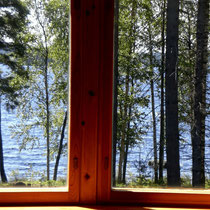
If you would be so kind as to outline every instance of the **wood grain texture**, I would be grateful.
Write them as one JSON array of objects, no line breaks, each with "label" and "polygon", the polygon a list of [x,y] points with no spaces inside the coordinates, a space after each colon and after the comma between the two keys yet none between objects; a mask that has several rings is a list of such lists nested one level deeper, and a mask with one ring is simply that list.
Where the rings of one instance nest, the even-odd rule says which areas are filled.
[{"label": "wood grain texture", "polygon": [[171,206],[175,207],[177,206],[194,207],[203,207],[210,206],[210,194],[188,193],[182,193],[182,190],[178,193],[168,192],[138,192],[138,190],[135,192],[111,190],[111,165],[112,153],[111,155],[112,147],[112,137],[111,133],[112,129],[112,89],[113,61],[113,16],[114,12],[113,8],[114,2],[113,0],[101,0],[100,3],[101,10],[100,11],[100,44],[101,48],[100,55],[100,62],[99,85],[99,99],[98,122],[99,120],[98,129],[98,164],[97,171],[98,169],[97,178],[97,203],[110,203],[121,204],[119,203],[130,204],[167,206]]},{"label": "wood grain texture", "polygon": [[137,192],[137,190],[132,192],[133,191],[125,191],[127,190],[122,191],[112,190],[111,192],[111,196],[110,203],[132,204],[139,204],[143,206],[160,206],[165,207],[163,206],[171,207],[200,208],[206,208],[206,207],[210,208],[210,194],[196,194],[196,192],[192,193],[184,193],[183,190],[178,190],[178,188],[176,193],[175,194],[172,190],[171,194],[168,189],[166,192]]},{"label": "wood grain texture", "polygon": [[27,205],[31,205],[52,204],[64,203],[67,204],[74,201],[71,201],[71,199],[69,199],[69,193],[67,192],[4,192],[0,193],[0,202],[1,206],[6,205],[15,205],[13,204],[20,205],[22,204]]},{"label": "wood grain texture", "polygon": [[[103,206],[99,205],[101,206],[67,206],[69,207],[63,206],[56,206],[58,207],[53,206],[45,207],[42,206],[38,207],[2,207],[1,210],[86,210],[90,209],[97,210],[106,210],[104,209],[111,210],[168,210],[169,208],[148,207],[134,206],[121,206],[123,205],[115,206]],[[189,209],[177,208],[173,208],[173,210],[192,210],[194,209]],[[197,210],[199,209],[195,209],[193,210]]]},{"label": "wood grain texture", "polygon": [[[15,207],[19,209],[70,209],[143,209],[147,210],[158,209],[153,207],[140,207],[131,205],[167,206],[174,207],[180,206],[189,207],[210,207],[210,194],[182,193],[154,192],[142,192],[122,191],[111,190],[112,128],[112,96],[113,52],[113,10],[114,0],[71,0],[71,55],[70,66],[71,66],[70,77],[70,159],[69,192],[24,192],[20,193],[14,192],[6,192],[0,193],[0,201],[1,205],[47,205],[50,207]],[[101,203],[112,204],[115,206],[96,206],[52,207],[52,205],[68,205],[73,203],[92,203],[90,204]],[[1,209],[14,209],[14,207],[4,207]]]},{"label": "wood grain texture", "polygon": [[96,202],[96,187],[97,165],[97,140],[98,106],[98,85],[99,63],[99,17],[99,0],[86,0],[81,2],[82,20],[82,37],[80,41],[81,42],[82,78],[82,83],[80,84],[82,89],[82,99],[80,102],[82,106],[81,114],[82,116],[82,125],[81,133],[82,137],[81,170],[80,203],[92,203],[92,204]]},{"label": "wood grain texture", "polygon": [[[166,210],[169,208],[165,208],[147,207],[129,206],[72,206],[66,207],[62,206],[54,207],[53,206],[47,207],[43,207],[39,206],[41,207],[3,207],[0,209],[5,210],[89,210],[87,209],[102,210],[106,209],[109,210]],[[185,210],[180,208],[179,208],[174,208],[174,210]],[[194,209],[185,209],[186,210],[193,210]],[[194,210],[197,210],[195,208]]]},{"label": "wood grain texture", "polygon": [[80,0],[71,0],[71,46],[70,67],[70,91],[71,89],[70,98],[71,98],[70,103],[70,147],[71,149],[69,157],[70,166],[69,185],[69,192],[51,192],[51,189],[49,187],[49,192],[41,192],[41,188],[38,192],[31,192],[29,188],[27,192],[14,192],[10,191],[0,193],[0,205],[39,205],[43,204],[46,205],[50,205],[62,203],[62,204],[77,203],[79,202],[80,183],[81,153],[81,121],[82,117],[80,113],[82,109],[81,103],[82,95],[82,88],[79,83],[82,83],[82,68],[81,43],[82,33],[81,33],[83,25],[82,26],[81,4]]},{"label": "wood grain texture", "polygon": [[98,161],[97,198],[98,203],[105,202],[110,199],[111,185],[111,175],[112,157],[111,153],[112,149],[112,92],[113,70],[113,38],[114,6],[114,0],[101,0],[100,3],[101,10],[100,13],[100,43],[101,47],[100,56],[100,64],[99,87],[100,94],[99,99],[99,113],[98,144]]},{"label": "wood grain texture", "polygon": [[81,165],[81,123],[82,116],[81,115],[82,106],[81,102],[82,94],[82,85],[78,85],[82,83],[82,60],[81,49],[82,27],[81,0],[71,0],[71,17],[70,15],[71,22],[71,39],[70,44],[71,48],[70,65],[70,91],[71,89],[70,96],[70,156],[70,161],[69,159],[70,164],[69,177],[69,199],[71,199],[75,202],[79,202],[80,179]]}]

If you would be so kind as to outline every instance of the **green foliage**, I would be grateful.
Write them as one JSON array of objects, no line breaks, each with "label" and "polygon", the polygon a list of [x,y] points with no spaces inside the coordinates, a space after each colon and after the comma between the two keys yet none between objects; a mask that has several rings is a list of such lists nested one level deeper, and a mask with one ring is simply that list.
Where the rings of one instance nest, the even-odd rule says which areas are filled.
[{"label": "green foliage", "polygon": [[20,175],[19,170],[12,170],[10,174],[9,173],[9,177],[11,177],[11,181],[14,182],[16,182],[20,180]]},{"label": "green foliage", "polygon": [[[197,9],[195,0],[181,4],[180,21],[179,55],[179,69],[178,73],[179,83],[179,92],[178,96],[179,104],[179,121],[181,125],[180,128],[180,134],[181,138],[184,138],[184,134],[188,133],[190,135],[189,129],[185,129],[187,127],[182,125],[187,125],[191,127],[193,123],[193,112],[192,114],[193,106],[193,92],[194,86],[192,82],[194,79],[195,60],[196,52],[196,21]],[[185,142],[187,143],[187,138]]]},{"label": "green foliage", "polygon": [[4,70],[4,71],[0,70],[0,96],[4,95],[5,104],[8,109],[14,109],[18,104],[17,95],[18,97],[18,92],[22,87],[19,82],[17,85],[14,81],[16,77],[23,78],[27,78],[27,72],[23,67],[22,63],[20,61],[24,55],[25,51],[25,46],[21,39],[24,33],[25,28],[27,23],[26,18],[28,11],[25,4],[20,0],[16,0],[10,1],[12,0],[5,1],[1,0],[0,3],[0,59],[0,63]]},{"label": "green foliage", "polygon": [[210,189],[210,179],[206,179],[205,183],[205,187],[206,189]]},{"label": "green foliage", "polygon": [[49,20],[49,30],[52,35],[53,33],[53,41],[50,47],[50,59],[52,59],[52,62],[50,62],[50,66],[54,75],[54,84],[51,90],[54,94],[53,95],[52,101],[58,105],[64,104],[67,105],[68,91],[68,79],[67,81],[68,76],[69,58],[69,11],[69,0],[50,0],[46,7],[46,16]]},{"label": "green foliage", "polygon": [[181,177],[181,186],[185,188],[192,188],[192,178],[188,175],[183,176],[185,177]]},{"label": "green foliage", "polygon": [[148,187],[157,187],[160,185],[155,184],[154,181],[155,180],[147,179],[143,176],[136,179],[136,180],[131,182],[130,184],[129,182],[129,186],[136,187],[145,187],[143,188]]},{"label": "green foliage", "polygon": [[[145,143],[143,136],[149,136],[150,126],[152,124],[151,113],[149,109],[151,105],[150,94],[150,81],[154,81],[155,98],[157,102],[155,109],[155,114],[158,119],[159,111],[161,76],[162,67],[161,58],[162,47],[163,41],[166,42],[166,36],[162,41],[161,36],[162,23],[165,23],[163,28],[166,29],[166,20],[163,22],[163,15],[166,10],[164,7],[164,1],[156,0],[119,0],[119,14],[118,29],[119,27],[118,42],[119,47],[118,54],[118,91],[117,125],[118,129],[117,134],[117,154],[119,154],[119,160],[115,164],[119,163],[118,170],[127,164],[125,158],[130,150],[136,147],[139,142]],[[186,147],[191,148],[191,132],[194,124],[193,107],[193,100],[196,54],[196,38],[197,10],[198,0],[180,1],[178,54],[179,56],[177,65],[178,73],[178,97],[180,146],[181,158],[189,159],[192,155],[189,148],[189,155],[184,151]],[[135,177],[130,185],[154,186],[150,174],[147,178],[141,170],[139,178]],[[182,182],[182,187],[191,187],[191,179],[183,173]],[[209,119],[207,119],[205,124],[206,128],[206,137],[209,138]],[[209,84],[207,81],[207,96],[206,105],[208,110],[209,104]],[[210,147],[207,140],[206,148]],[[207,110],[206,117],[210,116]],[[209,81],[209,73],[206,80]],[[167,185],[165,179],[163,185]],[[159,130],[157,126],[157,135]],[[154,158],[151,154],[150,158]]]},{"label": "green foliage", "polygon": [[65,187],[66,185],[66,178],[64,177],[58,177],[58,179],[57,181],[51,180],[47,181],[47,177],[46,177],[44,172],[36,171],[34,171],[32,166],[31,164],[27,172],[23,175],[21,175],[18,169],[12,171],[9,175],[9,182],[7,183],[0,183],[0,187]]},{"label": "green foliage", "polygon": [[[167,188],[167,179],[165,176],[162,183],[160,183],[156,184],[153,179],[152,179],[148,177],[143,176],[143,175],[139,177],[135,177],[131,175],[127,178],[130,180],[132,180],[126,184],[120,183],[119,185],[117,182],[116,187],[123,188]],[[192,178],[188,175],[184,175],[186,176],[181,177],[181,188],[184,189],[186,188],[191,189],[192,187]],[[208,179],[206,179],[205,189],[210,189],[210,180]]]},{"label": "green foliage", "polygon": [[7,183],[0,183],[0,187],[18,187],[16,188],[23,187],[27,188],[48,187],[65,187],[66,185],[66,179],[61,177],[59,177],[57,181],[51,180],[47,181],[45,176],[44,175],[41,179],[37,180],[33,175],[40,175],[40,173],[38,172],[32,172],[32,174],[29,180],[27,175],[22,177],[21,175],[20,175],[18,170],[13,170],[10,175],[10,181]]},{"label": "green foliage", "polygon": [[[161,65],[158,56],[160,53],[160,36],[159,36],[161,25],[158,1],[143,0],[139,1],[121,0],[119,3],[119,31],[118,38],[119,36],[118,78],[118,108],[117,125],[118,129],[117,136],[117,147],[120,154],[120,158],[127,155],[127,147],[130,149],[134,148],[139,142],[143,141],[142,136],[147,133],[150,122],[148,119],[150,114],[149,108],[150,102],[150,83],[152,78],[156,82],[159,78],[159,73],[156,69]],[[151,47],[152,51],[153,55],[151,55]],[[125,161],[123,164],[127,164]]]},{"label": "green foliage", "polygon": [[[138,28],[137,21],[138,17],[137,12],[137,1],[120,1],[120,8],[119,31],[119,58],[118,79],[119,81],[118,90],[118,139],[119,143],[124,131],[129,139],[129,146],[135,145],[136,140],[139,140],[142,133],[142,125],[144,113],[139,112],[139,108],[148,106],[149,98],[139,95],[141,91],[141,82],[143,77],[142,72],[142,64],[139,58],[139,53],[135,50],[138,45]],[[130,123],[130,127],[125,131],[122,130],[125,123]],[[129,114],[129,108],[132,113]],[[125,91],[127,87],[127,92]]]},{"label": "green foliage", "polygon": [[[44,1],[34,0],[27,0],[27,4],[30,11],[30,17],[27,31],[29,32],[24,36],[24,40],[27,47],[26,50],[26,55],[22,60],[22,62],[26,67],[28,74],[28,80],[21,80],[17,79],[13,81],[13,84],[24,84],[25,89],[19,92],[19,99],[21,103],[19,104],[17,117],[21,120],[17,124],[12,126],[13,132],[13,138],[15,138],[20,146],[20,151],[24,149],[32,149],[37,146],[47,138],[49,130],[50,148],[50,159],[54,160],[59,148],[59,141],[63,124],[63,120],[68,104],[68,79],[69,47],[68,43],[69,31],[68,24],[69,18],[69,2],[60,0],[49,0]],[[67,130],[66,133],[63,148],[63,154],[67,154]],[[49,99],[48,104],[49,110],[47,109],[46,94],[46,84],[47,82]],[[43,131],[38,135],[36,134],[36,130]],[[49,117],[49,123],[48,125],[47,116]]]}]

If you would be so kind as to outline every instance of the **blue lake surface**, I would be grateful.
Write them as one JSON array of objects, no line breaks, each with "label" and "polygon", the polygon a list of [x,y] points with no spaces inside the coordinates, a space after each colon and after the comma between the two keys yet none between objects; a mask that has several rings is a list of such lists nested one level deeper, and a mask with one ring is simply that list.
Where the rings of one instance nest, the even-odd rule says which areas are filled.
[{"label": "blue lake surface", "polygon": [[[32,150],[30,149],[19,151],[19,147],[18,143],[16,139],[11,138],[11,126],[16,123],[17,119],[15,111],[7,112],[2,106],[2,135],[3,141],[4,159],[5,171],[7,176],[10,181],[14,180],[16,178],[27,178],[29,181],[31,178],[36,179],[41,179],[45,175],[46,177],[46,143],[44,140],[39,142],[39,146],[37,143]],[[66,178],[67,172],[67,164],[68,160],[67,156],[62,155],[59,164],[58,173],[58,177]],[[54,170],[55,160],[51,161],[50,168],[50,176],[52,180]],[[42,131],[37,128],[33,131],[35,135],[42,135]]]},{"label": "blue lake surface", "polygon": [[[152,130],[150,130],[150,131],[147,135],[143,136],[143,140],[139,142],[139,144],[129,150],[128,159],[127,169],[126,173],[127,181],[131,181],[133,177],[134,181],[138,175],[145,175],[149,177],[150,178],[154,178],[154,169],[150,166],[149,165],[149,161],[153,161],[154,160],[153,151],[154,153],[153,147],[153,143]],[[186,134],[181,137],[184,138],[184,141],[180,142],[180,167],[181,177],[187,177],[191,179],[192,177],[192,153],[191,140],[190,135],[186,133]],[[209,132],[206,132],[206,136],[205,157],[205,175],[207,179],[210,179],[210,145]],[[138,163],[139,161],[147,167],[147,168],[144,173],[139,173],[138,168]],[[157,142],[159,142],[159,130],[157,133]],[[117,163],[119,159],[119,153],[117,153]],[[207,122],[207,123],[209,127],[208,120],[209,120],[209,116],[208,115]],[[164,173],[166,177],[166,169],[164,169]],[[164,159],[166,160],[166,150]],[[116,170],[118,170],[117,166],[116,165]]]},{"label": "blue lake surface", "polygon": [[[40,179],[45,175],[46,176],[46,141],[41,141],[39,145],[37,144],[31,151],[31,149],[19,151],[19,147],[18,143],[16,139],[11,138],[11,133],[12,131],[10,127],[16,123],[17,119],[15,111],[8,112],[2,108],[2,132],[4,153],[4,157],[5,169],[8,179],[12,181],[15,177],[18,178],[27,178],[29,181],[31,178]],[[145,163],[148,167],[146,172],[150,177],[154,177],[153,169],[148,166],[148,162],[153,159],[153,147],[152,130],[150,130],[147,135],[143,136],[143,140],[139,144],[133,148],[130,148],[128,157],[127,174],[127,180],[130,180],[131,178],[140,175],[137,168],[138,162],[140,160]],[[191,168],[192,164],[191,151],[191,147],[189,135],[185,135],[186,142],[180,144],[180,156],[181,176],[187,176],[191,177]],[[60,161],[58,171],[58,177],[66,178],[67,174],[67,164],[68,160],[67,156],[62,155]],[[207,178],[210,178],[210,149],[209,145],[210,143],[209,138],[206,138],[206,174]],[[55,161],[51,161],[50,168],[50,173],[51,179],[53,176]],[[34,129],[35,135],[42,135],[42,131],[38,129]],[[157,132],[157,141],[159,141],[159,132]],[[119,155],[117,155],[117,160],[118,162]],[[66,136],[67,138],[67,131]],[[166,175],[166,169],[165,172]]]},{"label": "blue lake surface", "polygon": [[[19,151],[19,146],[17,140],[11,137],[12,133],[11,125],[12,127],[18,120],[16,116],[16,110],[9,112],[6,111],[2,105],[2,131],[3,143],[4,155],[5,171],[8,179],[12,181],[16,178],[39,179],[46,175],[46,144],[45,139],[36,144],[32,150],[30,149]],[[138,166],[138,161],[140,160],[147,166],[147,170],[145,173],[151,177],[154,177],[154,173],[153,169],[148,166],[149,161],[153,160],[153,149],[152,128],[149,128],[147,135],[143,135],[142,141],[139,141],[139,144],[134,147],[129,149],[128,161],[127,170],[127,179],[130,180],[131,178],[139,175]],[[192,163],[191,150],[192,152],[190,135],[186,132],[185,134],[182,134],[182,138],[185,140],[180,143],[180,156],[181,176],[187,176],[191,177],[191,169]],[[205,165],[206,171],[206,177],[210,180],[210,146],[209,131],[207,131],[206,140],[206,161]],[[65,178],[67,175],[68,168],[67,170],[68,157],[62,155],[59,163],[58,174],[58,178],[60,177]],[[51,161],[50,168],[50,176],[52,180],[54,170],[55,160]],[[35,136],[43,136],[42,131],[37,128],[33,130]],[[208,116],[206,123],[209,127],[210,116]],[[157,128],[157,142],[159,142],[159,131]],[[151,123],[151,116],[147,120]],[[158,111],[156,114],[158,119],[159,114]],[[117,163],[119,158],[119,153],[117,156]],[[66,132],[66,140],[67,138],[67,130]],[[158,99],[155,103],[158,104]],[[117,165],[116,168],[117,171]],[[166,175],[166,169],[165,172]]]},{"label": "blue lake surface", "polygon": [[[154,168],[150,167],[148,162],[154,160],[153,140],[152,125],[152,118],[151,107],[149,107],[144,109],[145,112],[149,113],[147,120],[150,126],[148,130],[147,134],[142,136],[142,140],[138,142],[136,146],[132,148],[129,148],[127,165],[126,178],[128,182],[140,175],[145,175],[150,178],[154,178]],[[180,132],[180,145],[179,149],[180,153],[180,167],[181,177],[185,177],[192,178],[192,149],[191,144],[190,127],[185,124],[181,123],[179,124],[180,130],[186,130],[184,131]],[[206,126],[205,151],[205,175],[207,179],[210,179],[210,120],[210,115],[207,115],[206,120]],[[155,103],[158,108],[156,109],[157,129],[157,143],[159,149],[159,130],[160,102],[157,95],[157,91],[158,87],[156,85],[155,90],[156,91],[155,98]],[[139,161],[147,167],[144,172],[139,172],[138,167],[139,169]],[[117,153],[116,175],[118,170],[119,154],[119,150]],[[209,75],[207,85],[210,85],[210,77]],[[165,152],[164,158],[166,161],[166,150]],[[207,98],[208,103],[210,103],[210,98]],[[166,175],[166,169],[164,169],[164,175]]]}]

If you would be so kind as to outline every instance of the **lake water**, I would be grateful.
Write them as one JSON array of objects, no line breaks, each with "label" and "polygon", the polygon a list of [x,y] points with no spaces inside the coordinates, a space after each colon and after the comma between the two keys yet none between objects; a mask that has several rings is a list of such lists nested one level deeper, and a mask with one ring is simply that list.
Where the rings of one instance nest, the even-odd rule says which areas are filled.
[{"label": "lake water", "polygon": [[[153,150],[153,143],[152,122],[152,118],[151,107],[142,109],[147,113],[151,113],[148,116],[147,120],[150,126],[148,130],[147,134],[142,136],[142,140],[134,147],[129,149],[127,165],[126,178],[128,182],[132,180],[132,178],[136,179],[136,176],[139,176],[139,161],[141,164],[146,166],[145,172],[141,172],[141,175],[145,175],[150,178],[154,178],[154,169],[149,166],[149,161],[154,161]],[[185,177],[192,178],[192,149],[191,144],[190,129],[187,125],[182,123],[179,127],[186,131],[179,134],[182,140],[180,140],[180,163],[181,177]],[[205,139],[206,143],[205,148],[205,174],[207,179],[210,179],[210,121],[210,115],[207,115],[206,120],[206,137]],[[160,101],[157,95],[157,91],[159,87],[155,86],[155,92],[156,90],[155,99],[155,104],[158,108],[156,109],[157,129],[157,143],[159,143],[159,120],[160,112],[159,114],[160,106]],[[117,156],[116,173],[118,169],[119,152],[117,152]],[[207,80],[207,87],[210,83],[210,74]],[[207,94],[207,102],[210,103],[210,99]],[[163,173],[166,175],[166,168]],[[164,159],[166,160],[166,150]],[[150,97],[149,93],[147,97]],[[158,147],[159,149],[159,144]]]},{"label": "lake water", "polygon": [[[35,179],[41,179],[45,175],[46,177],[46,144],[44,141],[40,142],[40,145],[37,144],[31,151],[31,149],[19,151],[19,146],[17,140],[11,138],[11,126],[14,125],[17,120],[16,116],[15,111],[9,113],[2,107],[2,135],[3,141],[4,157],[5,171],[7,176],[10,181],[20,178],[27,178],[29,181],[32,177]],[[66,178],[67,174],[67,163],[68,157],[62,155],[59,164],[58,173],[58,177]],[[50,168],[50,176],[52,180],[53,174],[55,161],[51,161]],[[34,135],[42,135],[42,131],[38,129],[34,129]]]},{"label": "lake water", "polygon": [[[2,131],[4,154],[5,171],[8,179],[12,181],[16,178],[27,178],[29,181],[33,176],[33,179],[39,179],[46,175],[46,145],[45,141],[41,142],[34,147],[33,150],[22,150],[20,153],[18,142],[14,139],[11,138],[11,131],[12,131],[10,127],[16,123],[17,119],[15,111],[9,113],[2,107]],[[150,177],[154,177],[153,169],[148,166],[148,162],[153,159],[153,145],[152,132],[151,128],[147,135],[143,136],[143,141],[139,142],[139,144],[133,148],[129,150],[127,172],[127,179],[131,179],[131,177],[139,176],[138,167],[138,161],[140,160],[148,167],[146,172]],[[186,141],[180,144],[180,156],[181,176],[191,176],[191,147],[189,135],[184,136]],[[60,161],[58,171],[58,177],[66,178],[67,173],[67,164],[68,160],[67,156],[62,155]],[[210,142],[208,136],[206,139],[206,175],[210,180]],[[55,161],[51,161],[50,168],[50,175],[52,179],[53,175]],[[38,135],[42,135],[42,131],[38,129],[34,129],[34,134],[38,136]],[[157,141],[159,141],[159,131],[157,131]],[[209,116],[207,122],[210,122]]]},{"label": "lake water", "polygon": [[[144,173],[144,175],[148,176],[150,178],[154,178],[154,169],[148,165],[149,161],[153,161],[154,160],[153,151],[153,144],[152,129],[150,129],[147,135],[142,136],[142,140],[138,145],[134,147],[129,149],[128,158],[127,170],[126,175],[127,181],[131,181],[132,178],[134,178],[139,175],[138,166],[139,168],[139,161],[147,167],[147,168]],[[191,179],[192,177],[192,154],[191,139],[189,134],[185,133],[185,134],[186,135],[182,134],[182,139],[183,137],[184,141],[180,142],[180,167],[181,177],[187,177]],[[207,129],[206,133],[205,158],[205,175],[207,179],[210,179],[210,145],[209,132]],[[208,116],[206,121],[206,125],[210,126],[209,121],[210,123],[210,116]],[[159,142],[159,131],[157,128],[157,142]],[[117,153],[117,164],[119,157],[119,153]],[[166,160],[166,150],[164,159]],[[164,173],[166,176],[166,170],[165,168]],[[117,166],[115,170],[118,170]]]}]

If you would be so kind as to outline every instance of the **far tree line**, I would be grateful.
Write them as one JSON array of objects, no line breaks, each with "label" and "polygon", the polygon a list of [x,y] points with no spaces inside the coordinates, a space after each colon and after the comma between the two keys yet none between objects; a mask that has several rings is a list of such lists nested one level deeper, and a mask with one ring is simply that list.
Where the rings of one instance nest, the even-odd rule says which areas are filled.
[{"label": "far tree line", "polygon": [[[154,183],[162,186],[165,178],[167,186],[181,186],[180,163],[180,145],[187,141],[191,147],[190,155],[192,164],[192,187],[205,187],[205,154],[210,154],[209,145],[209,101],[209,68],[208,64],[209,58],[209,45],[208,41],[209,33],[209,0],[193,0],[189,1],[169,0],[115,0],[114,45],[114,84],[115,88],[114,93],[113,156],[113,185],[122,184],[126,184],[126,175],[128,163],[128,154],[138,143],[144,141],[143,136],[147,134],[148,127],[152,130],[153,152]],[[163,170],[165,162],[167,174],[164,178]],[[183,137],[186,132],[190,139]],[[150,113],[144,111],[150,109]],[[152,119],[148,122],[148,118]]]},{"label": "far tree line", "polygon": [[[1,12],[0,17],[0,28],[1,32],[0,37],[0,62],[1,66],[0,75],[0,110],[5,109],[8,111],[16,109],[18,122],[12,128],[12,132],[11,137],[18,143],[20,152],[23,150],[28,150],[32,149],[42,141],[46,142],[46,180],[56,180],[61,155],[65,155],[67,146],[66,136],[68,100],[67,98],[68,92],[68,72],[69,54],[68,50],[69,24],[69,0],[0,0],[0,8]],[[2,182],[8,182],[4,166],[3,145],[2,132],[2,112],[0,112],[0,172]],[[54,174],[50,174],[50,162],[55,159]],[[38,135],[33,134],[34,129],[38,129],[41,133]],[[7,138],[4,142],[10,141]]]}]

